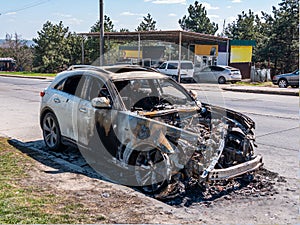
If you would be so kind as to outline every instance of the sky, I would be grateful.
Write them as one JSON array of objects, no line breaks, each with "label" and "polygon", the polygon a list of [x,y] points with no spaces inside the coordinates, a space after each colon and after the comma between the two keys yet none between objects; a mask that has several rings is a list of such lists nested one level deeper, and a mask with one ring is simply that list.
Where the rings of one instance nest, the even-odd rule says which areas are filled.
[{"label": "sky", "polygon": [[[6,34],[14,35],[16,32],[22,39],[31,40],[39,35],[36,33],[42,29],[43,25],[48,21],[57,24],[62,20],[64,26],[69,27],[69,31],[78,33],[83,32],[89,32],[91,27],[99,20],[99,0],[0,0],[0,39],[5,39]],[[150,13],[153,19],[157,22],[156,26],[158,30],[181,30],[178,22],[184,15],[188,15],[188,8],[190,4],[194,5],[195,0],[103,0],[104,4],[104,14],[110,17],[116,30],[124,28],[134,31],[143,20],[143,17]],[[278,4],[283,0],[209,0],[201,1],[197,1],[206,7],[207,15],[211,21],[219,24],[219,29],[218,33],[220,33],[225,19],[226,24],[231,23],[237,19],[237,15],[244,11],[248,13],[249,9],[258,14],[262,11],[272,13],[272,6],[279,7]]]}]

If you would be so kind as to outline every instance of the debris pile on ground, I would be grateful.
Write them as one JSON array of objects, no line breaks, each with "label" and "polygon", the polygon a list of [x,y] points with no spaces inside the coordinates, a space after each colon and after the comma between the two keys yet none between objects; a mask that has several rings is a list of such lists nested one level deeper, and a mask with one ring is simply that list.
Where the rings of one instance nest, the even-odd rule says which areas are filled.
[{"label": "debris pile on ground", "polygon": [[232,180],[226,181],[219,181],[208,184],[199,185],[199,183],[195,180],[191,180],[185,183],[179,181],[175,183],[168,185],[165,190],[154,196],[155,198],[164,202],[170,205],[179,206],[189,206],[194,203],[201,204],[208,206],[213,203],[214,200],[221,199],[230,200],[234,198],[236,199],[238,198],[249,197],[258,198],[264,196],[272,196],[279,193],[278,192],[275,187],[276,182],[286,182],[286,180],[282,177],[277,174],[263,168],[256,172],[258,173],[246,175],[241,178],[237,178]]}]

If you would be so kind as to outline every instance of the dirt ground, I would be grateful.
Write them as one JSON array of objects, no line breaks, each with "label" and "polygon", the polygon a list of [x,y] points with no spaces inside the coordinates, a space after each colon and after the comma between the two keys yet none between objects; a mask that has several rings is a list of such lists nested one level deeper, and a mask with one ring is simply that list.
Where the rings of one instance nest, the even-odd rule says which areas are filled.
[{"label": "dirt ground", "polygon": [[61,157],[54,157],[47,153],[43,154],[34,147],[30,148],[18,147],[21,151],[34,159],[34,165],[27,170],[28,176],[21,181],[23,186],[33,186],[48,193],[64,197],[67,204],[74,203],[80,203],[80,209],[74,209],[74,213],[85,213],[90,219],[81,223],[122,223],[131,224],[135,223],[142,224],[210,224],[299,224],[298,204],[299,200],[298,181],[280,176],[273,172],[263,169],[257,173],[251,181],[243,180],[237,180],[227,183],[218,183],[208,186],[205,190],[196,185],[191,185],[189,189],[180,195],[172,198],[165,198],[159,202],[159,196],[147,196],[134,189],[102,180],[86,174],[76,171],[77,167],[71,168],[69,163]]}]

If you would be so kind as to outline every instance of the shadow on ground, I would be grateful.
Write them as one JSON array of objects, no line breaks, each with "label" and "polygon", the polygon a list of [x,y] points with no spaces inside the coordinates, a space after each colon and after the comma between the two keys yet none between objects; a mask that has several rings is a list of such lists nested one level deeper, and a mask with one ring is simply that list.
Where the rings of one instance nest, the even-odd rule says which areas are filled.
[{"label": "shadow on ground", "polygon": [[[202,204],[206,206],[211,205],[214,201],[221,200],[230,200],[234,198],[260,198],[266,196],[272,196],[278,193],[275,187],[275,182],[286,182],[283,177],[278,176],[278,174],[267,170],[263,168],[255,174],[250,174],[243,177],[231,180],[200,185],[196,180],[182,181],[177,180],[168,185],[166,188],[159,193],[147,196],[151,197],[173,206],[183,206],[188,207],[194,204]],[[25,154],[42,164],[55,169],[55,171],[44,171],[47,173],[52,173],[52,174],[69,172],[81,174],[89,177],[108,181],[107,179],[95,171],[92,167],[88,165],[78,149],[69,147],[60,152],[51,151],[46,149],[43,140],[34,141],[25,143],[15,139],[7,141],[13,146]],[[136,187],[132,189],[139,191]]]}]

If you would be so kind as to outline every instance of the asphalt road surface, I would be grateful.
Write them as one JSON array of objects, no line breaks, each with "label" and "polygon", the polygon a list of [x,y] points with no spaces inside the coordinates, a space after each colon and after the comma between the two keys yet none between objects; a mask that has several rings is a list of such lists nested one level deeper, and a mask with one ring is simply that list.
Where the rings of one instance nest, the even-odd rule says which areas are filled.
[{"label": "asphalt road surface", "polygon": [[[248,200],[231,201],[228,206],[228,201],[216,203],[216,207],[211,209],[196,205],[187,209],[181,209],[188,211],[191,216],[198,216],[199,212],[209,218],[215,218],[214,223],[226,222],[230,218],[231,223],[240,223],[244,220],[253,222],[258,221],[271,223],[276,221],[269,221],[269,219],[277,218],[280,224],[288,223],[295,224],[296,219],[298,212],[298,195],[297,188],[298,184],[299,140],[299,98],[294,96],[286,96],[229,92],[222,91],[217,85],[200,85],[196,88],[201,101],[225,107],[244,113],[252,118],[256,123],[256,138],[258,146],[256,153],[263,154],[264,160],[265,168],[282,176],[287,178],[286,186],[282,186],[279,197],[270,198],[258,201]],[[50,80],[44,80],[0,77],[0,136],[4,136],[13,138],[23,142],[42,140],[42,134],[39,125],[39,113],[40,99],[39,92],[50,84]]]},{"label": "asphalt road surface", "polygon": [[[197,88],[199,100],[228,108],[244,113],[252,118],[256,123],[256,134],[258,147],[257,151],[263,155],[265,160],[265,164],[268,169],[278,171],[283,176],[293,178],[297,178],[299,139],[299,102],[298,97],[292,96],[286,96],[231,92],[222,91],[218,85],[201,85]],[[39,113],[40,99],[39,92],[48,86],[51,81],[46,79],[45,80],[33,79],[0,77],[0,135],[14,138],[23,141],[32,141],[42,139],[42,134],[39,125]]]}]

